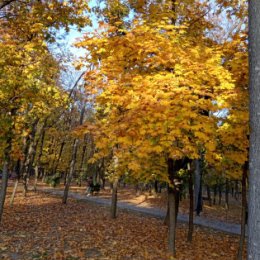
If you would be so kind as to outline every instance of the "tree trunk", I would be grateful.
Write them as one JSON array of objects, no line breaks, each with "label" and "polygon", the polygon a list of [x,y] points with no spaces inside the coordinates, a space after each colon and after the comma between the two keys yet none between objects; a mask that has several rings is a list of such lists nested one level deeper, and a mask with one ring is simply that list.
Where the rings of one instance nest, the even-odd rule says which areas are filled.
[{"label": "tree trunk", "polygon": [[79,169],[79,184],[80,188],[82,184],[82,179],[83,175],[84,167],[83,168],[86,152],[87,148],[87,144],[86,143],[88,139],[86,134],[84,137],[84,144],[82,148],[82,153]]},{"label": "tree trunk", "polygon": [[15,115],[16,111],[16,109],[12,109],[10,115],[10,119],[12,123],[9,128],[9,130],[7,133],[6,146],[4,150],[3,162],[2,177],[1,187],[0,194],[0,224],[1,222],[3,213],[6,194],[8,183],[8,176],[9,172],[8,171],[10,166],[11,158],[10,156],[12,148],[13,131],[14,129],[13,116]]},{"label": "tree trunk", "polygon": [[62,203],[65,204],[67,203],[68,193],[69,193],[69,189],[73,175],[75,168],[76,160],[78,145],[78,139],[74,139],[73,149],[72,154],[72,158],[70,164],[70,169],[68,177],[66,178],[66,182],[65,186],[64,193],[62,200]]},{"label": "tree trunk", "polygon": [[248,167],[248,163],[247,161],[244,165],[243,169],[242,182],[242,201],[241,220],[241,232],[240,236],[239,247],[237,256],[237,260],[242,260],[243,258],[243,254],[245,235],[246,216],[247,205],[246,190],[246,183]]},{"label": "tree trunk", "polygon": [[238,181],[235,181],[235,199],[238,200],[239,193],[238,188]]},{"label": "tree trunk", "polygon": [[218,187],[219,197],[218,204],[221,205],[222,199],[222,184],[219,184]]},{"label": "tree trunk", "polygon": [[175,257],[176,255],[176,248],[175,244],[176,232],[176,204],[175,199],[176,199],[173,188],[169,188],[168,196],[169,204],[169,227],[168,231],[169,235],[168,234],[169,251],[171,254],[171,255]]},{"label": "tree trunk", "polygon": [[60,149],[57,160],[56,159],[56,163],[52,170],[52,174],[56,174],[57,170],[57,169],[59,165],[63,150],[65,145],[65,141],[64,140],[61,144]]},{"label": "tree trunk", "polygon": [[225,207],[228,211],[229,207],[229,181],[226,177],[225,190]]},{"label": "tree trunk", "polygon": [[14,200],[17,190],[19,182],[19,178],[17,178],[14,185],[12,194],[10,200],[10,205],[12,208]]},{"label": "tree trunk", "polygon": [[216,201],[217,191],[217,184],[215,184],[214,187],[213,192],[214,190],[213,204],[214,205],[216,205]]},{"label": "tree trunk", "polygon": [[35,170],[35,176],[34,185],[33,189],[35,193],[37,190],[37,185],[39,174],[39,168],[41,165],[41,158],[43,153],[43,149],[45,136],[45,131],[44,126],[45,128],[46,120],[44,123],[43,129],[41,135],[41,140],[40,144],[39,153],[36,161]]},{"label": "tree trunk", "polygon": [[117,192],[118,180],[116,179],[113,183],[112,193],[111,208],[111,218],[114,219],[116,218],[117,206]]},{"label": "tree trunk", "polygon": [[167,211],[164,219],[163,224],[169,226],[169,198],[168,196],[167,207]]},{"label": "tree trunk", "polygon": [[168,174],[170,182],[170,184],[168,187],[168,218],[169,222],[168,227],[168,242],[169,252],[174,258],[176,255],[175,241],[176,233],[176,222],[177,224],[176,217],[177,216],[176,209],[176,188],[174,184],[174,181],[176,177],[175,175],[176,175],[173,159],[169,158],[167,164],[168,162]]},{"label": "tree trunk", "polygon": [[251,0],[249,3],[249,68],[250,74],[249,72],[250,112],[250,132],[249,165],[249,203],[248,235],[248,260],[256,260],[260,259],[260,190],[259,192],[260,183],[260,113],[260,58],[260,0]]},{"label": "tree trunk", "polygon": [[207,190],[207,196],[209,204],[209,206],[212,206],[211,192],[210,187],[209,185],[206,186]]},{"label": "tree trunk", "polygon": [[156,179],[154,182],[154,190],[157,195],[158,192],[158,181]]},{"label": "tree trunk", "polygon": [[190,201],[189,212],[189,227],[188,232],[187,241],[190,242],[192,241],[193,229],[194,228],[193,221],[194,202],[194,198],[193,193],[194,195],[193,186],[193,178],[191,170],[189,173],[189,197]]},{"label": "tree trunk", "polygon": [[10,162],[10,155],[7,155],[6,153],[5,157],[4,166],[3,164],[2,178],[0,194],[0,222],[1,222],[4,206],[6,195],[7,188],[8,184],[8,169]]},{"label": "tree trunk", "polygon": [[32,164],[33,164],[32,160],[34,156],[35,150],[35,137],[37,129],[37,124],[38,126],[39,119],[37,118],[33,123],[31,132],[29,136],[29,148],[28,153],[26,156],[26,158],[24,166],[24,170],[22,174],[23,176],[23,195],[26,196],[28,190],[28,186],[30,174],[30,172],[32,168]]},{"label": "tree trunk", "polygon": [[195,205],[196,215],[199,216],[201,211],[202,211],[202,160],[201,158],[196,160],[195,161],[195,186],[194,190],[195,194]]}]

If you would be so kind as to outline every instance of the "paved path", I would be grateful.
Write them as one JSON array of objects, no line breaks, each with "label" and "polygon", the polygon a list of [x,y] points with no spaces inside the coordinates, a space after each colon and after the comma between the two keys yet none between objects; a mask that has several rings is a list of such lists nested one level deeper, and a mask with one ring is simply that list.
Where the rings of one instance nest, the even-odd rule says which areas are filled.
[{"label": "paved path", "polygon": [[[222,221],[207,219],[207,218],[195,216],[194,219],[194,224],[210,228],[228,233],[240,235],[240,225],[236,224],[228,223]],[[118,201],[118,208],[155,217],[160,218],[164,218],[166,213],[165,210],[150,207],[150,208],[139,206],[131,203],[123,202]],[[84,195],[74,192],[69,192],[69,197],[75,199],[90,202],[101,205],[106,206],[110,206],[110,201],[106,199],[98,197],[88,197]],[[63,191],[49,188],[38,188],[38,192],[39,191],[59,196],[63,196]],[[178,214],[178,222],[188,222],[188,215],[184,214]]]}]

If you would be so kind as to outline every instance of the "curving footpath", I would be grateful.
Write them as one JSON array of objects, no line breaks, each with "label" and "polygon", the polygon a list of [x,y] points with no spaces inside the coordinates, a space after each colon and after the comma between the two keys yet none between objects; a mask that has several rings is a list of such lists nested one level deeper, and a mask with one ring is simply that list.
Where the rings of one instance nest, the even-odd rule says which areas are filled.
[{"label": "curving footpath", "polygon": [[[194,216],[194,224],[205,227],[224,232],[232,234],[239,235],[240,233],[240,225],[236,224],[229,223],[221,221],[208,219],[200,216]],[[123,202],[118,201],[117,206],[120,209],[126,210],[137,213],[158,218],[165,218],[166,211],[158,208],[146,207],[135,205],[131,203]],[[85,195],[73,192],[69,192],[69,198],[102,205],[103,206],[110,206],[110,202],[109,200],[97,197],[88,197]],[[63,196],[63,191],[50,188],[38,188],[38,191],[58,196]],[[188,222],[188,215],[184,214],[178,214],[178,222]]]}]

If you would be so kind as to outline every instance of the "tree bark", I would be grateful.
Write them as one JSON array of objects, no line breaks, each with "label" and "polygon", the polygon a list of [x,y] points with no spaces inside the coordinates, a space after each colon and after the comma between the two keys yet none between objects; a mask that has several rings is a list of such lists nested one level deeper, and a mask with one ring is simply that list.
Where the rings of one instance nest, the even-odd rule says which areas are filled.
[{"label": "tree bark", "polygon": [[251,0],[249,3],[249,72],[250,112],[250,132],[249,167],[249,202],[248,237],[248,260],[256,260],[260,259],[260,189],[259,191],[260,183],[260,29],[260,0]]},{"label": "tree bark", "polygon": [[176,248],[175,244],[176,234],[176,214],[175,199],[176,199],[173,188],[169,188],[168,196],[169,204],[169,235],[168,239],[169,247],[169,251],[175,258],[176,254]]},{"label": "tree bark", "polygon": [[37,124],[38,126],[39,119],[37,118],[33,123],[31,132],[29,136],[29,148],[28,153],[26,156],[26,158],[24,166],[24,170],[22,174],[23,180],[23,195],[26,196],[28,190],[28,186],[30,174],[30,172],[32,168],[32,164],[33,164],[32,160],[34,156],[35,150],[35,137],[37,129]]},{"label": "tree bark", "polygon": [[191,170],[189,173],[189,197],[190,201],[189,212],[189,226],[187,240],[189,242],[193,241],[192,240],[193,230],[194,226],[193,221],[194,202],[194,198],[193,193],[194,195],[193,186],[193,178]]},{"label": "tree bark", "polygon": [[12,194],[10,200],[10,205],[12,208],[14,200],[17,190],[19,183],[21,171],[21,163],[20,159],[18,159],[15,167],[16,178],[15,183],[14,185]]},{"label": "tree bark", "polygon": [[170,158],[168,158],[168,173],[170,184],[168,187],[168,215],[169,222],[168,227],[168,245],[170,254],[174,257],[176,256],[176,248],[175,244],[176,232],[176,222],[177,224],[176,218],[177,214],[176,213],[176,191],[175,193],[176,188],[174,184],[174,181],[176,177],[175,175],[176,175],[174,164],[174,160]]},{"label": "tree bark", "polygon": [[215,184],[213,190],[214,194],[213,201],[213,205],[216,205],[216,201],[217,191],[217,184]]},{"label": "tree bark", "polygon": [[219,184],[218,187],[219,197],[218,204],[221,205],[222,201],[222,184]]},{"label": "tree bark", "polygon": [[16,111],[15,107],[14,109],[11,110],[10,115],[10,121],[12,122],[7,133],[6,146],[4,150],[3,163],[2,178],[0,194],[0,223],[1,223],[4,207],[5,200],[6,198],[6,194],[8,183],[8,171],[10,166],[11,158],[10,154],[11,154],[12,147],[13,133],[14,127],[14,123],[13,116],[15,115]]},{"label": "tree bark", "polygon": [[241,232],[240,236],[239,247],[237,255],[237,260],[242,260],[243,258],[243,254],[245,235],[246,216],[247,205],[246,190],[246,183],[248,167],[248,163],[247,161],[244,165],[243,169],[242,182],[242,200],[241,219]]},{"label": "tree bark", "polygon": [[79,169],[79,185],[81,188],[82,182],[83,172],[84,168],[83,166],[85,158],[87,145],[86,143],[87,139],[86,135],[85,134],[84,140],[84,144],[82,148],[82,153]]},{"label": "tree bark", "polygon": [[228,211],[229,207],[229,181],[226,177],[225,190],[225,207]]},{"label": "tree bark", "polygon": [[10,200],[10,205],[12,208],[14,200],[17,190],[19,182],[19,181],[18,177],[15,181],[14,188],[13,186],[13,190]]},{"label": "tree bark", "polygon": [[209,185],[206,186],[207,190],[207,196],[209,204],[209,206],[212,206],[211,192],[210,187]]},{"label": "tree bark", "polygon": [[58,157],[56,160],[56,163],[52,170],[52,174],[56,174],[57,169],[59,165],[60,160],[61,158],[65,143],[65,142],[64,140],[61,144],[59,152]]},{"label": "tree bark", "polygon": [[34,185],[33,189],[35,193],[37,190],[37,185],[39,174],[39,169],[41,165],[41,158],[43,153],[43,149],[45,136],[45,128],[46,122],[45,120],[42,130],[40,140],[40,144],[39,153],[37,157],[35,168],[35,176]]},{"label": "tree bark", "polygon": [[62,203],[65,204],[67,203],[67,201],[69,190],[70,185],[73,175],[75,168],[76,160],[78,145],[79,140],[78,139],[74,139],[73,149],[72,154],[72,158],[70,164],[70,169],[68,177],[67,177],[65,186],[64,193],[62,200]]},{"label": "tree bark", "polygon": [[111,218],[114,219],[116,218],[117,206],[117,193],[118,179],[116,179],[113,183],[112,193],[111,208]]},{"label": "tree bark", "polygon": [[202,211],[202,160],[201,158],[196,160],[195,161],[195,186],[194,190],[195,194],[195,205],[196,215],[199,216],[201,211]]}]

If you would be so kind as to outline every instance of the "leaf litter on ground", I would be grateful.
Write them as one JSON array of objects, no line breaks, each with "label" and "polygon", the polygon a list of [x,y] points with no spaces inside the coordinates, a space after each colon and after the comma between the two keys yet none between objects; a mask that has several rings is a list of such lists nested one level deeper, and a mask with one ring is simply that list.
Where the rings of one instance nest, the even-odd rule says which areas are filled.
[{"label": "leaf litter on ground", "polygon": [[[15,200],[15,204],[12,208],[6,203],[3,221],[0,227],[0,260],[83,260],[87,259],[94,260],[164,260],[171,259],[167,252],[167,227],[163,225],[161,220],[154,218],[119,210],[117,219],[110,219],[108,208],[90,203],[70,199],[66,205],[61,203],[61,198],[40,193],[31,192],[24,198],[20,192]],[[186,243],[187,225],[178,223],[177,234],[177,254],[176,259],[183,260],[209,260],[220,259],[227,260],[235,258],[238,244],[238,236],[230,235],[208,229],[195,226],[193,243]]]}]

